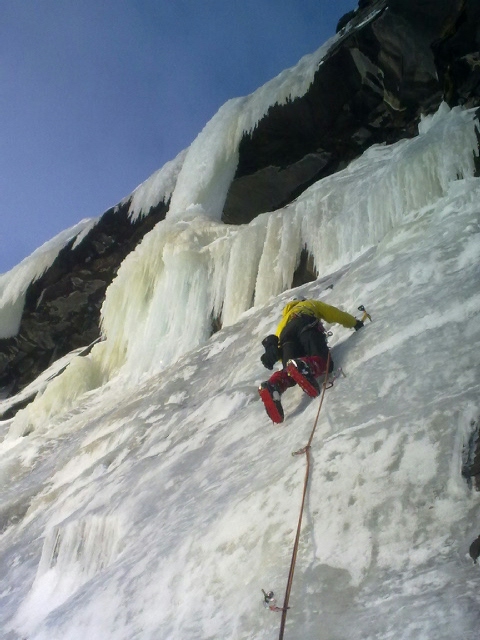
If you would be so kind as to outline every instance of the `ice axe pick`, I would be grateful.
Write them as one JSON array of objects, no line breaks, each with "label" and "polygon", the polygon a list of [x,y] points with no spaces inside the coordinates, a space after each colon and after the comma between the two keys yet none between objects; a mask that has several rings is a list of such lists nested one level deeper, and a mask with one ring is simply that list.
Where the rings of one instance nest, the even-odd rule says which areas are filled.
[{"label": "ice axe pick", "polygon": [[367,318],[371,321],[372,321],[372,317],[371,316],[366,310],[364,305],[360,305],[358,308],[358,310],[362,311],[363,313],[361,320],[363,323]]}]

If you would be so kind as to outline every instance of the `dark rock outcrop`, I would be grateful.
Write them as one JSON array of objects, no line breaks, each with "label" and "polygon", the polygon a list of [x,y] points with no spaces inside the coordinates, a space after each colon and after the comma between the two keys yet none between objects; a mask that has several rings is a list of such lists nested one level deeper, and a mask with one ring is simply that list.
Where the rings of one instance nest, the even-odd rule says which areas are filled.
[{"label": "dark rock outcrop", "polygon": [[54,262],[44,275],[32,283],[27,290],[25,305],[18,334],[11,338],[0,340],[0,385],[12,395],[31,382],[54,361],[73,350],[91,343],[99,337],[99,316],[106,289],[113,279],[122,261],[154,225],[165,216],[168,206],[162,203],[150,211],[148,216],[133,222],[128,219],[129,201],[117,209],[108,210],[83,240],[73,249],[74,240],[62,249]]},{"label": "dark rock outcrop", "polygon": [[477,564],[477,560],[480,555],[480,536],[478,536],[471,544],[469,548],[469,554],[475,564]]},{"label": "dark rock outcrop", "polygon": [[[420,114],[433,113],[444,99],[453,107],[456,103],[474,107],[480,104],[479,0],[373,0],[361,2],[358,10],[345,16],[343,32],[319,68],[311,86],[305,95],[282,105],[273,105],[251,134],[245,135],[241,142],[239,164],[224,207],[224,221],[235,224],[248,222],[261,212],[273,210],[291,201],[314,182],[340,169],[375,143],[391,143],[416,134]],[[326,160],[315,165],[301,162],[308,156]],[[271,188],[275,183],[283,180],[282,189]]]},{"label": "dark rock outcrop", "polygon": [[[248,223],[260,213],[285,206],[316,181],[341,169],[374,143],[391,143],[416,134],[420,115],[432,113],[444,99],[451,105],[480,106],[480,0],[359,0],[358,9],[340,19],[338,39],[316,72],[312,85],[304,96],[270,108],[253,131],[240,142],[238,167],[224,206],[223,221],[232,224]],[[87,345],[99,337],[99,315],[105,292],[123,259],[155,224],[165,216],[169,204],[161,203],[144,218],[133,223],[128,218],[127,203],[105,214],[78,247],[66,246],[48,271],[28,288],[19,334],[12,338],[0,340],[0,387],[13,394],[34,379],[57,358],[78,347]],[[305,251],[292,284],[298,285],[316,277],[314,265]]]},{"label": "dark rock outcrop", "polygon": [[471,432],[468,442],[464,445],[463,455],[462,474],[466,480],[469,486],[477,491],[480,491],[480,420],[471,420]]}]

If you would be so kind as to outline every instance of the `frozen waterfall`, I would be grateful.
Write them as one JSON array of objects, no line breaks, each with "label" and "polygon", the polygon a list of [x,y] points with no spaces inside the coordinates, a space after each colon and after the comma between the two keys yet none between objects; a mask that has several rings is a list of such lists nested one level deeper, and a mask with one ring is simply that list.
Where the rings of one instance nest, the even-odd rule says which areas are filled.
[{"label": "frozen waterfall", "polygon": [[[349,263],[394,230],[446,195],[456,180],[474,176],[474,157],[478,153],[474,110],[449,109],[444,103],[437,113],[421,121],[418,137],[388,146],[373,146],[344,170],[317,182],[286,208],[262,214],[247,225],[233,226],[224,224],[195,200],[198,195],[198,176],[191,168],[191,201],[182,214],[174,208],[165,221],[158,224],[123,262],[116,278],[108,289],[102,310],[103,342],[95,346],[89,356],[75,359],[61,376],[50,383],[43,395],[16,418],[11,434],[20,434],[31,424],[70,405],[77,396],[104,383],[118,374],[135,379],[156,373],[208,339],[212,331],[212,318],[220,316],[224,327],[232,324],[251,306],[260,306],[290,287],[303,248],[312,255],[319,275],[325,275]],[[218,160],[209,177],[211,185],[232,175],[229,157],[222,163]],[[185,160],[179,173],[183,176],[178,201],[187,204],[188,181]],[[219,133],[210,122],[210,137],[220,141],[224,123],[222,116]],[[230,123],[239,107],[233,101],[222,108],[231,110]]]}]

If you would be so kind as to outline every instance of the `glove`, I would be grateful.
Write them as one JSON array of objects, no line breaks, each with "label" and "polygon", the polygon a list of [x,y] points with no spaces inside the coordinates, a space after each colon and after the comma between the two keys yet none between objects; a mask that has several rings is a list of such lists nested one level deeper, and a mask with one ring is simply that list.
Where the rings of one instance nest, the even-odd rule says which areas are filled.
[{"label": "glove", "polygon": [[354,328],[356,332],[364,326],[364,324],[361,320],[357,320],[355,325]]},{"label": "glove", "polygon": [[272,370],[274,366],[277,361],[277,358],[272,356],[267,352],[265,352],[261,357],[261,361],[262,363],[267,369]]},{"label": "glove", "polygon": [[279,347],[278,341],[278,337],[272,334],[267,337],[261,342],[265,349],[265,353],[261,357],[261,361],[264,366],[268,369],[273,369],[274,365],[281,357],[281,351]]}]

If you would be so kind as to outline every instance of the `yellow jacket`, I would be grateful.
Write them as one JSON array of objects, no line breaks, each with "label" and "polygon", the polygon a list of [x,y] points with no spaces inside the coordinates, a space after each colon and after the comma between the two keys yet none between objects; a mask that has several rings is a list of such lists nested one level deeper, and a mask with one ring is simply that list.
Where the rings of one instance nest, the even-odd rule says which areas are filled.
[{"label": "yellow jacket", "polygon": [[357,321],[355,317],[348,313],[340,310],[335,307],[318,300],[309,299],[307,300],[294,300],[288,303],[284,308],[282,314],[282,318],[275,332],[275,336],[279,337],[282,331],[291,319],[299,315],[310,315],[320,320],[323,320],[329,323],[338,323],[347,328],[354,328]]}]

